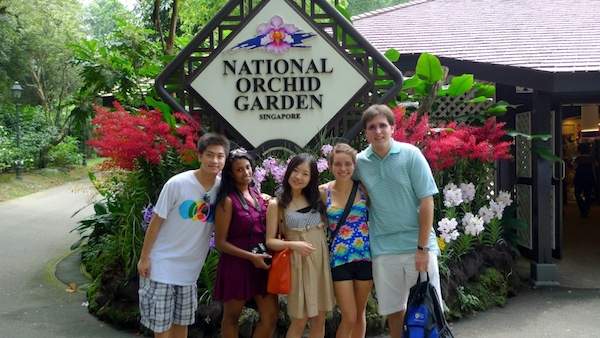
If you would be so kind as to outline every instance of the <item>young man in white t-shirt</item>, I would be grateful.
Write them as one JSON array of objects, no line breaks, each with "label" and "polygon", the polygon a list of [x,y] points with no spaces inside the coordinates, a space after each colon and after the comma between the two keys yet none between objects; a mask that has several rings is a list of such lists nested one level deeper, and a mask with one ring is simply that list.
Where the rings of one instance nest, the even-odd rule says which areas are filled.
[{"label": "young man in white t-shirt", "polygon": [[152,330],[157,338],[182,338],[187,337],[188,326],[194,323],[197,300],[196,282],[209,249],[209,239],[214,227],[214,204],[220,180],[217,176],[223,168],[229,149],[229,141],[222,135],[207,133],[198,140],[198,158],[201,165],[199,169],[191,170],[175,175],[166,182],[153,210],[154,214],[148,227],[137,267],[140,277],[139,299],[142,325]]}]

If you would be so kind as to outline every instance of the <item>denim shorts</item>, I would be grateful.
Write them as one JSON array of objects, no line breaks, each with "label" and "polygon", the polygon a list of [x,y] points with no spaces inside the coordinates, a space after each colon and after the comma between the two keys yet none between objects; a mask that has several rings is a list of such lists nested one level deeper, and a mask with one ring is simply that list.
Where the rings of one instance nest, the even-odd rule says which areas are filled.
[{"label": "denim shorts", "polygon": [[139,301],[141,320],[141,324],[154,332],[159,333],[169,330],[173,324],[184,326],[192,325],[195,321],[195,313],[198,305],[197,300],[197,288],[196,284],[183,286],[167,284],[158,282],[145,278],[140,278]]},{"label": "denim shorts", "polygon": [[370,261],[356,261],[337,266],[332,269],[332,277],[333,281],[357,280],[362,281],[368,281],[373,279],[372,274],[372,265]]}]

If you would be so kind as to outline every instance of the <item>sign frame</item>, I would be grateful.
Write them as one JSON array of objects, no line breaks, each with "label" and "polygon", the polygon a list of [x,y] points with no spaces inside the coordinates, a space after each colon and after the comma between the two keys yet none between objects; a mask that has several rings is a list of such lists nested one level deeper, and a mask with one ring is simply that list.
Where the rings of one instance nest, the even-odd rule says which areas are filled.
[{"label": "sign frame", "polygon": [[[299,146],[292,141],[280,139],[269,140],[254,148],[251,143],[189,85],[228,45],[232,39],[248,25],[257,14],[271,1],[284,1],[302,17],[310,27],[365,78],[366,82],[319,131],[318,135],[312,135],[309,146],[317,141],[324,130],[333,134],[343,134],[342,139],[351,140],[361,131],[360,112],[370,105],[376,103],[386,103],[394,99],[401,88],[403,79],[401,72],[358,33],[347,19],[325,0],[230,0],[176,57],[168,64],[155,81],[155,90],[161,98],[175,110],[189,115],[200,112],[203,125],[210,124],[213,130],[226,134],[241,146],[258,151],[265,151],[272,148],[284,147],[289,149],[300,150]],[[344,120],[347,120],[346,126],[340,126]],[[224,31],[231,31],[226,37]],[[322,24],[330,19],[330,23]]]}]

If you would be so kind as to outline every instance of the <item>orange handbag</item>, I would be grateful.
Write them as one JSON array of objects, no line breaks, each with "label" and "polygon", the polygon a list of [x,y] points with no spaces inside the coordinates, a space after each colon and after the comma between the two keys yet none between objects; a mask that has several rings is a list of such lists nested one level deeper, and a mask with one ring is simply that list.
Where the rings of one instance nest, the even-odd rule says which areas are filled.
[{"label": "orange handbag", "polygon": [[[291,256],[292,252],[289,248],[273,253],[272,261],[268,276],[267,291],[272,294],[289,294],[291,287]],[[284,221],[282,208],[278,207],[279,211],[278,234],[279,239],[283,239],[283,235],[282,228]]]},{"label": "orange handbag", "polygon": [[287,248],[273,254],[272,262],[268,276],[267,291],[272,294],[289,294],[291,286],[291,264],[290,260],[291,256],[291,250]]}]

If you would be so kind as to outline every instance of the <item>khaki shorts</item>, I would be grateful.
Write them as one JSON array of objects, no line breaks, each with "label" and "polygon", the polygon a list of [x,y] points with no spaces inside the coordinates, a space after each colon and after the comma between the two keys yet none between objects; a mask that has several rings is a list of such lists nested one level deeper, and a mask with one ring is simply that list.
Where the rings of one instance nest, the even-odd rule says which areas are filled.
[{"label": "khaki shorts", "polygon": [[[418,275],[415,266],[415,253],[410,254],[381,255],[374,258],[372,263],[373,277],[378,303],[378,310],[381,315],[387,315],[406,310],[408,295],[411,287],[416,284]],[[439,273],[437,258],[435,254],[430,252],[428,269],[430,282],[436,289],[439,297],[440,304],[443,304],[441,293]],[[421,279],[427,279],[426,274],[422,273]]]}]

